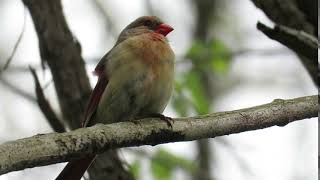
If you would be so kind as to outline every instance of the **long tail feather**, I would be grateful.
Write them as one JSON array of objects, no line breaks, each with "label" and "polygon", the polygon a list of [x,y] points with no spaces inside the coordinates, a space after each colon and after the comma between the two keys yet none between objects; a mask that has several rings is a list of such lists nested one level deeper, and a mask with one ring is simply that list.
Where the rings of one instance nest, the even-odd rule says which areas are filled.
[{"label": "long tail feather", "polygon": [[97,156],[92,156],[77,160],[76,160],[67,164],[63,170],[56,179],[57,180],[80,180],[83,175],[85,172],[89,167],[95,158]]}]

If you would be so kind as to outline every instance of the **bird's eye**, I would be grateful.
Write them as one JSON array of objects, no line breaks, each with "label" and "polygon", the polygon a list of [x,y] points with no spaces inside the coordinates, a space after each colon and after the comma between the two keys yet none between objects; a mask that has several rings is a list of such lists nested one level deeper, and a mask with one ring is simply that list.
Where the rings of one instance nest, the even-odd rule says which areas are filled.
[{"label": "bird's eye", "polygon": [[153,23],[149,20],[147,20],[144,22],[144,26],[150,27],[152,24]]}]

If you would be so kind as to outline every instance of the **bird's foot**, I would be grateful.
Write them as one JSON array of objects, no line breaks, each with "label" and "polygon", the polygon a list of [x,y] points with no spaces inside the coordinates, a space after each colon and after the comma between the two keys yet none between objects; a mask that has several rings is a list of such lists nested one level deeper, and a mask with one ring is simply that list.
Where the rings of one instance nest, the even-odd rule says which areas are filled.
[{"label": "bird's foot", "polygon": [[162,114],[158,113],[159,114],[153,114],[152,118],[153,117],[160,118],[160,120],[165,121],[170,128],[172,128],[172,125],[174,122],[173,118],[166,116]]}]

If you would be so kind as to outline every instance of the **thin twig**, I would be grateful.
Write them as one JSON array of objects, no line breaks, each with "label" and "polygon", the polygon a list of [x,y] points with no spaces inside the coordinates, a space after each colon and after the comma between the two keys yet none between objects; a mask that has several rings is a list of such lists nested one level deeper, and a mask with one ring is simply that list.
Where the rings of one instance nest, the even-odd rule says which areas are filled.
[{"label": "thin twig", "polygon": [[23,35],[25,31],[26,22],[27,12],[25,5],[24,8],[24,16],[22,30],[20,34],[16,43],[15,44],[12,52],[8,59],[7,59],[5,64],[0,72],[1,73],[5,71],[9,66],[9,65],[12,61],[18,47],[23,37]]},{"label": "thin twig", "polygon": [[20,88],[16,86],[8,80],[4,79],[6,78],[0,77],[0,83],[1,83],[6,87],[12,91],[9,92],[12,92],[24,98],[34,104],[36,104],[36,97],[35,97],[31,94],[27,92],[21,88]]},{"label": "thin twig", "polygon": [[146,7],[147,14],[150,15],[157,15],[157,14],[153,5],[152,1],[150,0],[145,0],[144,3]]},{"label": "thin twig", "polygon": [[271,28],[259,22],[258,21],[257,28],[270,38],[279,42],[295,52],[296,54],[300,56],[300,59],[309,73],[314,83],[319,87],[318,76],[318,52],[319,44],[317,38],[303,31],[294,29],[281,25],[277,25],[273,28]]},{"label": "thin twig", "polygon": [[[213,54],[214,56],[224,58],[232,58],[241,56],[245,55],[249,55],[268,56],[274,56],[279,55],[288,54],[291,52],[285,48],[280,48],[274,49],[276,48],[264,49],[252,49],[246,48],[244,49],[236,50],[229,53],[217,53]],[[29,72],[28,68],[24,66],[12,66],[6,71],[9,72],[16,73],[20,73]],[[99,57],[92,57],[88,58],[84,58],[86,59],[86,65],[94,65],[98,63],[101,58]],[[183,64],[191,62],[183,60],[186,58],[181,54],[177,54],[179,55],[176,55],[176,59],[182,59],[177,61],[176,60],[176,64]],[[34,66],[33,68],[37,70],[41,68],[40,66]]]},{"label": "thin twig", "polygon": [[66,130],[64,126],[55,113],[52,108],[48,101],[45,97],[42,89],[38,78],[35,70],[30,66],[29,65],[30,72],[31,72],[34,79],[35,84],[35,88],[37,99],[38,104],[42,112],[46,118],[48,122],[54,131],[57,132],[61,133],[62,132],[66,132]]},{"label": "thin twig", "polygon": [[105,22],[107,26],[106,30],[107,29],[112,38],[116,39],[119,33],[119,32],[116,28],[114,20],[113,20],[108,12],[107,8],[106,8],[102,2],[98,0],[95,0],[91,2],[93,3],[93,4],[98,11],[99,12],[104,16],[104,18]]},{"label": "thin twig", "polygon": [[277,25],[273,28],[271,28],[259,22],[258,21],[257,28],[270,38],[275,40],[281,43],[294,51],[298,54],[313,60],[316,62],[316,60],[318,56],[317,52],[319,45],[317,39],[311,35],[305,32],[296,30],[291,28],[280,25]]}]

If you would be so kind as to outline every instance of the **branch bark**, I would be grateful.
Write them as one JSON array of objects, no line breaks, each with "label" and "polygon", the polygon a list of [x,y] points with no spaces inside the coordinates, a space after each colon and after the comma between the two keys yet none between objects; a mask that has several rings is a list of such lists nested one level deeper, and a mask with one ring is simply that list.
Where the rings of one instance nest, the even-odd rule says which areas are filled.
[{"label": "branch bark", "polygon": [[281,43],[295,52],[299,55],[304,57],[305,58],[306,58],[303,62],[306,68],[315,82],[317,81],[318,70],[317,66],[318,64],[316,60],[318,57],[318,46],[319,48],[318,40],[314,37],[313,36],[302,31],[298,31],[294,29],[279,25],[275,26],[275,28],[270,28],[263,24],[259,22],[258,21],[257,28],[270,38],[275,40]]},{"label": "branch bark", "polygon": [[54,111],[49,102],[46,98],[44,94],[43,90],[40,84],[40,82],[35,70],[30,66],[29,67],[30,71],[34,79],[36,95],[37,97],[37,102],[39,107],[43,114],[46,118],[49,124],[54,131],[59,133],[66,132],[66,130],[63,124]]},{"label": "branch bark", "polygon": [[[316,39],[317,33],[317,27],[314,23],[313,16],[315,16],[314,8],[308,9],[311,6],[316,4],[316,2],[309,0],[305,1],[299,0],[254,0],[250,0],[259,8],[273,21],[280,26],[285,26],[299,32],[299,31],[303,31],[311,35]],[[301,49],[292,49],[292,46],[287,46],[289,44],[284,44],[283,41],[279,41],[279,37],[277,40],[291,49],[295,51],[299,56],[301,61],[310,75],[315,85],[319,88],[317,64],[317,58],[309,58],[304,55],[306,54],[300,54]],[[286,39],[288,40],[288,34],[283,34],[277,33],[281,39],[281,40]],[[317,49],[310,49],[307,51],[314,51],[309,54],[317,54]],[[301,35],[298,36],[300,39]]]},{"label": "branch bark", "polygon": [[40,54],[42,61],[47,63],[50,69],[52,74],[62,113],[71,129],[79,128],[81,123],[80,122],[83,118],[83,114],[86,104],[91,92],[89,81],[85,70],[84,61],[81,56],[81,49],[80,45],[72,34],[67,25],[67,23],[64,17],[62,7],[60,1],[40,0],[23,0],[24,3],[28,8],[32,17],[39,41]]},{"label": "branch bark", "polygon": [[146,145],[154,145],[171,142],[188,141],[225,135],[270,127],[275,125],[282,126],[295,121],[318,116],[318,95],[287,100],[276,99],[271,103],[254,107],[232,111],[215,113],[202,116],[185,118],[176,118],[172,128],[168,127],[164,122],[157,119],[146,119],[142,120],[137,124],[130,122],[124,122],[105,125],[99,124],[92,127],[80,129],[65,133],[56,133],[37,135],[32,137],[4,143],[0,147],[0,174],[1,174],[33,167],[46,165],[73,160],[90,155],[103,152],[107,150],[123,147]]},{"label": "branch bark", "polygon": [[305,14],[299,9],[297,4],[295,0],[251,0],[254,4],[264,12],[268,17],[269,18],[276,23],[279,24],[292,28],[299,30],[303,30],[308,33],[313,34],[315,28],[312,24],[307,21],[307,18]]},{"label": "branch bark", "polygon": [[301,55],[310,59],[317,59],[318,56],[317,51],[319,45],[317,39],[311,35],[308,34],[302,31],[298,31],[294,29],[279,25],[277,25],[273,28],[269,28],[269,27],[259,22],[258,21],[257,28],[270,38],[276,40]]}]

